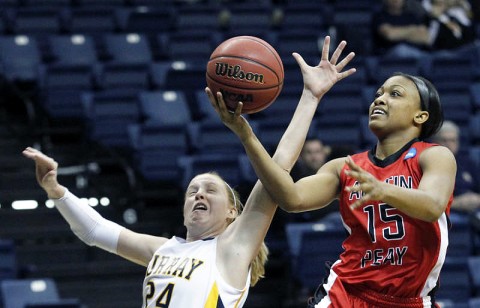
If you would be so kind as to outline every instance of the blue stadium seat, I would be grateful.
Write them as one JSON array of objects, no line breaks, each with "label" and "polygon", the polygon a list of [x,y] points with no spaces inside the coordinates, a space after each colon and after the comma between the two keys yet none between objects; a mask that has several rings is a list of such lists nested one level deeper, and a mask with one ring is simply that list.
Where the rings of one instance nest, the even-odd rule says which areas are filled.
[{"label": "blue stadium seat", "polygon": [[52,7],[40,7],[19,7],[12,11],[10,30],[15,34],[28,34],[32,35],[39,34],[59,34],[63,29],[63,18],[61,9]]},{"label": "blue stadium seat", "polygon": [[98,62],[98,55],[94,39],[90,35],[76,34],[70,35],[53,35],[49,36],[48,41],[50,51],[53,58],[52,62],[57,64],[72,65],[81,65],[92,66]]},{"label": "blue stadium seat", "polygon": [[172,90],[179,90],[184,92],[190,107],[194,109],[195,103],[195,91],[206,89],[205,67],[206,63],[175,61],[168,69],[165,84],[165,89]]},{"label": "blue stadium seat", "polygon": [[242,183],[248,183],[246,184],[254,185],[258,178],[253,168],[247,155],[245,154],[239,154],[238,159],[239,164],[240,178]]},{"label": "blue stadium seat", "polygon": [[145,35],[136,33],[124,33],[120,34],[114,33],[108,33],[104,35],[104,43],[106,60],[104,60],[98,72],[98,82],[101,88],[107,89],[114,88],[127,88],[146,89],[150,86],[149,71],[149,66],[153,58],[149,41]]},{"label": "blue stadium seat", "polygon": [[[373,45],[371,31],[371,22],[373,11],[371,7],[363,9],[345,9],[333,10],[333,24],[337,30],[337,41],[344,40],[348,41],[347,50],[350,51],[355,51],[357,55],[367,56],[372,54]],[[355,1],[350,3],[356,3]]]},{"label": "blue stadium seat", "polygon": [[41,90],[77,89],[90,90],[96,87],[94,70],[93,66],[83,65],[56,64],[52,63],[53,64],[40,64],[38,68],[39,74],[38,79]]},{"label": "blue stadium seat", "polygon": [[[264,110],[259,112],[262,117],[275,119],[282,118],[288,118],[288,122],[292,117],[297,106],[300,98],[300,93],[291,93],[282,90],[282,91],[277,98],[268,108]],[[301,87],[297,89],[301,91]]]},{"label": "blue stadium seat", "polygon": [[22,3],[23,6],[35,8],[42,7],[60,8],[67,7],[72,4],[72,0],[23,0]]},{"label": "blue stadium seat", "polygon": [[475,82],[470,85],[469,89],[474,110],[476,112],[480,110],[480,82]]},{"label": "blue stadium seat", "polygon": [[[240,153],[244,151],[241,143],[231,130],[226,127],[221,121],[216,122],[212,121],[198,122],[189,123],[187,128],[188,130],[189,140],[191,141],[193,148],[195,154],[227,154],[235,157]],[[251,124],[255,127],[254,123]]]},{"label": "blue stadium seat", "polygon": [[322,281],[324,277],[329,274],[325,272],[324,262],[329,262],[334,263],[338,258],[343,250],[342,244],[346,237],[346,232],[341,225],[326,222],[324,223],[288,223],[286,226],[287,239],[290,251],[292,263],[292,273],[294,277],[303,287],[313,291]]},{"label": "blue stadium seat", "polygon": [[445,119],[450,120],[461,126],[469,125],[468,124],[470,117],[473,113],[473,105],[470,93],[468,89],[460,90],[439,90],[440,98]]},{"label": "blue stadium seat", "polygon": [[368,126],[368,124],[369,120],[367,115],[360,117],[359,124],[361,135],[362,140],[361,144],[361,148],[365,148],[369,149],[373,147],[376,143],[377,142],[377,138],[370,130]]},{"label": "blue stadium seat", "polygon": [[474,295],[479,296],[480,296],[480,256],[473,255],[468,257],[468,265],[473,289]]},{"label": "blue stadium seat", "polygon": [[377,1],[373,0],[359,0],[355,1],[343,0],[337,0],[333,5],[333,9],[338,10],[362,10],[371,9],[377,7],[377,8],[381,6]]},{"label": "blue stadium seat", "polygon": [[267,151],[272,155],[275,151],[282,136],[286,130],[292,115],[289,117],[284,117],[283,120],[279,119],[272,118],[268,119],[262,119],[257,122],[257,134],[258,138],[262,143]]},{"label": "blue stadium seat", "polygon": [[138,6],[130,12],[126,24],[125,32],[133,32],[138,33],[155,35],[159,33],[168,33],[174,29],[174,12],[168,4],[163,6]]},{"label": "blue stadium seat", "polygon": [[461,55],[454,55],[448,56],[436,55],[425,59],[422,68],[423,75],[433,83],[439,91],[447,90],[468,90],[475,78],[475,63],[471,58]]},{"label": "blue stadium seat", "polygon": [[112,33],[120,29],[120,27],[115,8],[111,7],[87,6],[82,6],[80,7],[70,7],[68,11],[66,11],[66,19],[65,26],[68,32],[74,34],[90,34],[92,35],[102,33]]},{"label": "blue stadium seat", "polygon": [[17,265],[15,244],[13,239],[0,239],[0,281],[6,279],[12,279],[17,278]]},{"label": "blue stadium seat", "polygon": [[458,257],[446,257],[440,276],[440,285],[437,293],[436,294],[436,298],[441,299],[449,299],[455,302],[462,302],[467,300],[471,297],[472,289],[469,270],[466,256]]},{"label": "blue stadium seat", "polygon": [[138,102],[138,91],[127,89],[114,89],[95,92],[85,92],[82,96],[82,102],[84,109],[85,122],[87,127],[86,132],[89,140],[93,141],[105,146],[120,148],[125,148],[129,145],[127,129],[128,125],[140,122],[140,110]]},{"label": "blue stadium seat", "polygon": [[389,77],[394,73],[399,72],[410,74],[415,76],[420,75],[421,66],[420,64],[420,60],[415,58],[405,58],[383,57],[377,57],[373,56],[367,58],[365,63],[367,71],[368,78],[376,85],[380,85]]},{"label": "blue stadium seat", "polygon": [[233,29],[243,31],[247,31],[250,29],[267,29],[271,28],[271,11],[269,8],[263,7],[260,5],[256,5],[249,7],[245,7],[229,8],[230,16],[228,26],[228,30]]},{"label": "blue stadium seat", "polygon": [[473,236],[468,216],[463,213],[458,213],[452,211],[449,216],[452,226],[449,232],[449,244],[447,252],[447,256],[452,257],[457,257],[468,256],[473,254]]},{"label": "blue stadium seat", "polygon": [[[127,1],[123,0],[78,0],[74,0],[76,5],[83,7],[102,6],[104,7],[109,6],[116,7],[123,6],[125,5]],[[48,0],[51,1],[53,0]]]},{"label": "blue stadium seat", "polygon": [[167,35],[165,43],[166,55],[170,61],[189,61],[203,63],[206,65],[213,51],[221,41],[221,35],[217,32],[202,32],[198,31],[190,32],[185,31],[181,32],[177,32]]},{"label": "blue stadium seat", "polygon": [[150,63],[153,59],[150,43],[146,35],[139,33],[124,33],[120,34],[108,33],[104,37],[104,45],[111,62],[126,64],[141,64],[146,65]]},{"label": "blue stadium seat", "polygon": [[37,41],[33,36],[25,35],[15,35],[13,36],[6,36],[0,37],[0,62],[3,67],[3,73],[7,80],[13,81],[17,80],[22,81],[31,81],[36,82],[38,77],[38,67],[42,60],[42,56]]},{"label": "blue stadium seat", "polygon": [[171,181],[179,184],[182,178],[182,174],[178,162],[178,158],[188,154],[188,144],[184,127],[177,125],[171,125],[152,123],[133,124],[128,127],[128,132],[130,144],[132,148],[134,162],[137,170],[144,179],[151,181],[162,181],[166,182]]},{"label": "blue stadium seat", "polygon": [[39,101],[49,116],[55,119],[61,119],[65,118],[74,119],[81,119],[83,113],[82,110],[81,96],[84,91],[94,90],[96,85],[93,67],[88,65],[62,64],[52,63],[39,66]]},{"label": "blue stadium seat", "polygon": [[[299,70],[298,66],[291,55],[294,51],[298,53],[310,64],[317,64],[320,60],[322,41],[325,33],[322,34],[322,30],[316,29],[313,31],[291,32],[279,32],[275,47],[280,56],[285,63],[291,62],[296,69]],[[307,60],[311,59],[314,59],[315,63],[309,63]]]},{"label": "blue stadium seat", "polygon": [[468,126],[470,134],[470,142],[473,144],[479,144],[480,142],[480,113],[476,114],[474,114],[470,116],[469,122],[469,126]]},{"label": "blue stadium seat", "polygon": [[143,121],[147,123],[151,122],[166,125],[184,126],[191,122],[191,118],[192,118],[190,110],[184,94],[180,91],[160,91],[141,91],[139,95],[140,111],[142,115]]},{"label": "blue stadium seat", "polygon": [[345,146],[349,146],[356,150],[360,148],[362,144],[362,140],[358,123],[353,123],[351,126],[333,127],[327,125],[323,126],[321,118],[319,119],[316,126],[317,136],[318,138],[328,145]]},{"label": "blue stadium seat", "polygon": [[0,282],[1,290],[3,298],[3,308],[38,307],[66,307],[76,307],[80,308],[80,302],[76,299],[64,299],[60,298],[55,281],[50,278],[41,278],[37,279],[19,279],[5,280]]},{"label": "blue stadium seat", "polygon": [[176,13],[175,23],[175,27],[177,31],[181,32],[188,31],[192,31],[194,32],[199,30],[203,31],[214,32],[220,30],[219,18],[219,14],[220,10],[218,6],[213,5],[197,7],[199,6],[183,6],[178,9]]},{"label": "blue stadium seat", "polygon": [[232,187],[234,187],[241,184],[241,179],[238,158],[236,154],[195,154],[182,157],[180,160],[180,165],[184,173],[182,184],[186,188],[190,180],[196,175],[212,171],[216,172]]},{"label": "blue stadium seat", "polygon": [[470,145],[468,149],[468,155],[469,157],[476,166],[478,169],[480,166],[480,147],[476,145]]},{"label": "blue stadium seat", "polygon": [[217,122],[221,121],[218,115],[215,110],[212,106],[204,89],[195,91],[195,95],[196,101],[195,107],[193,110],[193,115],[197,120],[202,121],[210,121]]},{"label": "blue stadium seat", "polygon": [[283,15],[284,13],[283,19],[280,24],[280,31],[286,33],[291,32],[295,32],[303,30],[309,31],[313,30],[318,31],[326,28],[328,24],[328,18],[331,13],[328,6],[320,1],[311,1],[305,4],[297,3],[284,6]]},{"label": "blue stadium seat", "polygon": [[359,120],[362,115],[366,115],[368,111],[360,99],[361,95],[361,92],[355,90],[351,91],[334,91],[333,89],[323,97],[320,105],[318,111],[321,116],[318,121],[324,126],[328,125],[335,126],[348,126],[355,125]]},{"label": "blue stadium seat", "polygon": [[475,308],[480,307],[480,297],[476,297],[474,298],[470,298],[468,302],[468,308]]},{"label": "blue stadium seat", "polygon": [[113,62],[108,63],[103,63],[98,65],[96,70],[94,70],[95,76],[95,82],[99,88],[103,90],[116,89],[126,89],[146,90],[150,88],[150,71],[148,65],[140,64],[128,64]]}]

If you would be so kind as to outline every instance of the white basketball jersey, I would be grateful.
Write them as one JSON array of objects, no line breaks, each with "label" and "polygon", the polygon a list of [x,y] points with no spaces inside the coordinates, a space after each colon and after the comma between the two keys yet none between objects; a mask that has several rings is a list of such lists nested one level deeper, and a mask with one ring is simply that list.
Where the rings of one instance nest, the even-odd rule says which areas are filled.
[{"label": "white basketball jersey", "polygon": [[250,278],[247,279],[245,288],[241,290],[232,287],[223,280],[216,267],[216,260],[217,238],[189,242],[177,237],[173,237],[158,249],[149,263],[143,285],[143,308],[151,308],[197,308],[231,307],[240,308],[245,303],[250,285]]}]

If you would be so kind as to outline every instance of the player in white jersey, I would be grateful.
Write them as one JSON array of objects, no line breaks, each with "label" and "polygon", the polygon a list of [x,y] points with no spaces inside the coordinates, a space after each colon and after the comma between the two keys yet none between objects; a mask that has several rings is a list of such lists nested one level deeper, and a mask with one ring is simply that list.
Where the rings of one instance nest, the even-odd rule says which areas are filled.
[{"label": "player in white jersey", "polygon": [[[277,207],[258,181],[243,208],[237,193],[216,173],[199,174],[191,180],[186,191],[183,210],[185,226],[187,230],[186,239],[175,237],[167,238],[137,233],[105,219],[90,207],[82,202],[57,181],[57,162],[35,149],[27,148],[22,154],[35,161],[37,181],[55,203],[57,208],[70,225],[73,232],[88,245],[93,245],[121,256],[133,262],[147,267],[143,291],[143,307],[183,308],[208,307],[242,307],[246,299],[250,285],[254,285],[264,275],[264,264],[267,258],[267,249],[263,242]],[[342,41],[328,61],[330,38],[326,37],[322,53],[322,61],[315,67],[308,66],[299,54],[294,54],[304,77],[304,90],[290,124],[280,142],[274,157],[275,161],[287,171],[291,169],[301,149],[322,93],[326,92],[338,81],[354,73],[356,69],[343,70],[353,57],[353,53],[348,54],[344,59],[338,62],[346,43]],[[238,118],[243,104],[239,104],[234,114],[227,112],[220,92],[215,97],[210,90],[205,89],[213,106],[226,124]]]}]

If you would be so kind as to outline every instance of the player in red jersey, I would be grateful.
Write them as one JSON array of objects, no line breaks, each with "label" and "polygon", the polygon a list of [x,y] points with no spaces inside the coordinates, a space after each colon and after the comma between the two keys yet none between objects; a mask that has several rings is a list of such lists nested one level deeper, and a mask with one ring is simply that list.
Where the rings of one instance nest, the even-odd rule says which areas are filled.
[{"label": "player in red jersey", "polygon": [[[444,120],[437,89],[425,78],[398,73],[388,78],[378,89],[369,109],[369,128],[378,138],[376,146],[369,151],[330,161],[321,167],[317,173],[294,182],[289,174],[274,162],[255,135],[245,118],[240,115],[241,103],[233,115],[224,109],[216,107],[223,121],[240,139],[259,178],[274,200],[287,212],[301,212],[323,208],[336,198],[340,200],[340,210],[344,226],[349,234],[343,244],[344,251],[331,267],[328,278],[309,302],[309,307],[370,307],[435,307],[435,291],[448,246],[448,218],[456,172],[456,162],[454,156],[447,148],[423,141],[438,130]],[[323,85],[317,81],[318,87],[311,89],[310,97],[311,101],[319,101],[325,93]],[[314,69],[304,73],[304,81],[314,82],[318,78]],[[321,61],[328,61],[328,53],[323,52]]]}]

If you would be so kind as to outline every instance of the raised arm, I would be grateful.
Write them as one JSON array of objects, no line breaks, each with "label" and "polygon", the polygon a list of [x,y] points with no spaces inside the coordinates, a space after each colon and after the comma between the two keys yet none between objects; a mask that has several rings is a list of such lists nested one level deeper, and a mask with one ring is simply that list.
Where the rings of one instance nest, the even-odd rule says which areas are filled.
[{"label": "raised arm", "polygon": [[[346,64],[353,58],[354,54],[350,53],[341,63],[334,67],[347,43],[341,42],[334,53],[332,59],[332,63],[322,63],[317,67],[309,67],[298,53],[293,55],[301,68],[304,79],[304,89],[298,105],[290,123],[281,139],[276,151],[272,159],[262,147],[263,154],[284,177],[291,179],[289,172],[297,159],[303,145],[316,109],[323,94],[328,91],[335,82],[355,72],[354,68],[341,73]],[[231,284],[242,283],[242,272],[250,265],[265,237],[277,206],[263,187],[262,183],[258,180],[247,201],[243,212],[222,236],[222,241],[219,240],[219,245],[224,245],[220,252],[219,259],[224,260],[222,272],[228,273],[229,279],[238,279]],[[244,134],[254,134],[247,121],[241,115],[241,102],[234,113],[228,111],[220,93],[215,97],[210,90],[205,89],[213,106],[225,124],[241,138]],[[330,39],[328,36],[324,44],[324,52],[328,54]],[[239,266],[238,259],[242,260],[243,266]],[[238,258],[231,258],[232,254]]]},{"label": "raised arm", "polygon": [[57,180],[57,175],[58,163],[38,150],[29,147],[22,152],[28,158],[32,159],[35,163],[37,181],[47,194],[49,198],[53,199],[56,207],[68,223],[76,236],[88,245],[92,246],[96,246],[109,252],[117,254],[135,263],[146,266],[154,252],[154,250],[167,240],[165,238],[157,237],[136,233],[104,218],[91,207],[83,203],[65,187],[60,184]]},{"label": "raised arm", "polygon": [[[238,106],[235,115],[225,114],[222,120],[240,139],[258,177],[276,203],[283,209],[289,211],[301,211],[323,206],[329,203],[337,195],[337,186],[334,181],[336,176],[331,172],[325,172],[315,175],[314,181],[309,178],[294,183],[291,177],[284,169],[288,169],[281,166],[272,159],[243,117],[239,116],[241,106]],[[300,101],[300,105],[310,103],[316,106],[325,93],[337,82],[353,74],[356,69],[343,70],[353,57],[354,53],[351,53],[338,63],[342,51],[345,45],[345,41],[339,45],[329,61],[329,46],[330,38],[326,37],[322,52],[321,62],[316,66],[309,66],[298,54],[294,54],[303,75],[304,87]],[[305,121],[309,125],[312,117],[300,119],[299,122]],[[282,153],[286,149],[280,148],[276,153]],[[312,188],[316,193],[312,195]],[[221,104],[215,108],[221,108]],[[304,138],[300,142],[303,144]],[[322,187],[321,191],[317,187]]]}]

